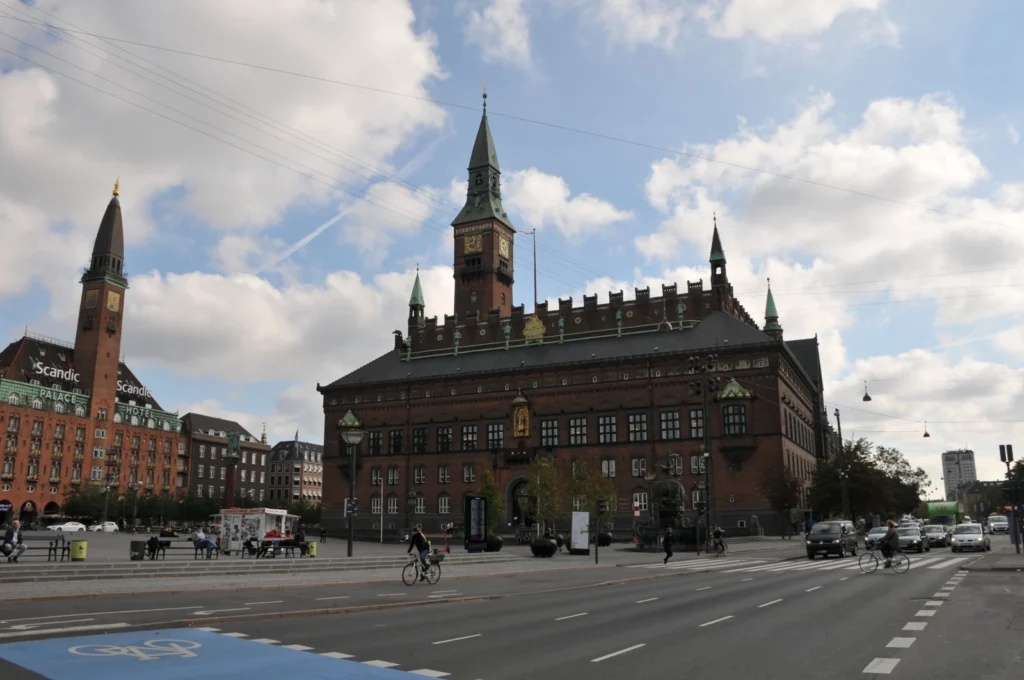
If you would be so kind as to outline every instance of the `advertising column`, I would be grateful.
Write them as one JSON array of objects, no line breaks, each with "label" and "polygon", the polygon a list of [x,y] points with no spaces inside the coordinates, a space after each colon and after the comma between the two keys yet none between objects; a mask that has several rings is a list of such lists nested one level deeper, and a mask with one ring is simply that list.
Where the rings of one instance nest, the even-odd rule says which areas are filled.
[{"label": "advertising column", "polygon": [[572,520],[570,542],[570,554],[589,555],[590,551],[589,546],[589,512],[572,512]]}]

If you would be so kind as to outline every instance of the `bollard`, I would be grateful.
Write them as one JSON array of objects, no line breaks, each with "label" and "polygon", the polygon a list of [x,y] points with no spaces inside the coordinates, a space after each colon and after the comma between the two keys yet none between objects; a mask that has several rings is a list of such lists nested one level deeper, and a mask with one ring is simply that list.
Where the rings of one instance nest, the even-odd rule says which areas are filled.
[{"label": "bollard", "polygon": [[316,541],[309,541],[308,544],[308,557],[313,558],[317,556],[317,547],[318,545]]},{"label": "bollard", "polygon": [[87,554],[87,540],[72,540],[71,543],[70,559],[73,561],[85,561]]}]

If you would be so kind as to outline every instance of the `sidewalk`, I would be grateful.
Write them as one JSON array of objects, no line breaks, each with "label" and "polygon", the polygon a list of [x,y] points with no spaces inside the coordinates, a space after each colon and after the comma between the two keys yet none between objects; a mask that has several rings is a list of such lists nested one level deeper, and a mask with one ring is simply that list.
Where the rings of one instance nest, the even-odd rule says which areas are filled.
[{"label": "sidewalk", "polygon": [[966,571],[1002,571],[1021,572],[1024,568],[1024,554],[1017,555],[1013,544],[990,552],[978,560],[963,567]]}]

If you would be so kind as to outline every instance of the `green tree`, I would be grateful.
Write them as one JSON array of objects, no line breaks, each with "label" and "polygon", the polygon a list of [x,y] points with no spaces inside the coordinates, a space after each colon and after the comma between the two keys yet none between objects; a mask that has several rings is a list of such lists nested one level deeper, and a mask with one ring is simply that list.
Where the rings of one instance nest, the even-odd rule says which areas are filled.
[{"label": "green tree", "polygon": [[103,501],[103,488],[89,484],[82,487],[70,489],[65,495],[62,510],[65,517],[90,522],[97,519],[102,515]]},{"label": "green tree", "polygon": [[491,469],[485,468],[480,477],[480,484],[477,493],[486,499],[487,513],[487,526],[488,532],[492,532],[496,531],[498,526],[505,514],[505,504]]},{"label": "green tree", "polygon": [[[614,485],[597,470],[592,470],[585,460],[580,459],[573,462],[573,469],[567,490],[568,500],[573,503],[573,508],[578,500],[580,510],[590,513],[591,517],[596,519],[598,499],[603,498],[609,502],[609,511],[613,514],[612,500],[615,493]],[[605,520],[611,519],[606,516]]]},{"label": "green tree", "polygon": [[528,479],[525,490],[531,501],[534,519],[542,525],[542,530],[547,531],[553,522],[564,516],[564,492],[565,486],[561,474],[555,465],[553,457],[547,456],[536,456],[530,463],[527,473]]}]

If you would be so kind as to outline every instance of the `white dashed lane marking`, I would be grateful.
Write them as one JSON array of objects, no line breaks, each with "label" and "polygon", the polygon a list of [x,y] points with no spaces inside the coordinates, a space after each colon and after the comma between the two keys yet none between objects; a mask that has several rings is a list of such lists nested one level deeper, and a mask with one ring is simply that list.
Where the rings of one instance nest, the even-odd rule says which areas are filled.
[{"label": "white dashed lane marking", "polygon": [[645,642],[606,655],[604,656],[593,659],[590,661],[595,663],[636,650],[646,646]]},{"label": "white dashed lane marking", "polygon": [[923,631],[927,626],[927,622],[908,622],[903,628],[904,631]]},{"label": "white dashed lane marking", "polygon": [[876,674],[891,674],[892,672],[899,662],[899,659],[885,658],[875,658],[863,671],[863,673]]},{"label": "white dashed lane marking", "polygon": [[887,645],[888,648],[908,648],[912,646],[916,639],[911,637],[895,637]]}]

